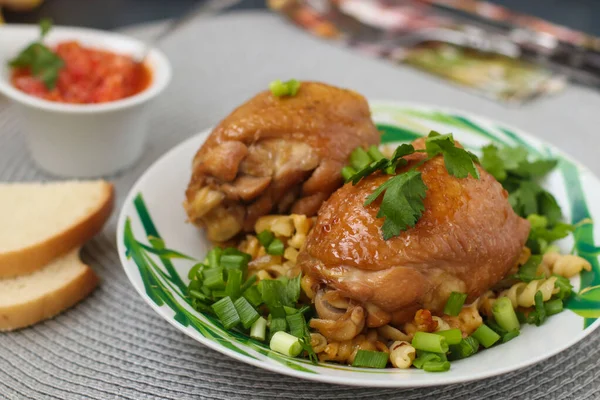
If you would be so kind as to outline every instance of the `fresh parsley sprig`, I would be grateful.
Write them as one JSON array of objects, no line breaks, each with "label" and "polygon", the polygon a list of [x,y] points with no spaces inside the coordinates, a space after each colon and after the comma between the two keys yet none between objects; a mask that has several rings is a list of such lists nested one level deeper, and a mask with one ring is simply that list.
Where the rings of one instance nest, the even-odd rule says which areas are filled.
[{"label": "fresh parsley sprig", "polygon": [[32,75],[40,79],[49,90],[53,90],[56,85],[60,69],[64,66],[64,61],[55,53],[41,42],[51,29],[52,23],[50,19],[44,19],[39,22],[40,28],[40,36],[39,40],[32,43],[24,49],[14,58],[8,61],[8,65],[13,68],[30,68]]},{"label": "fresh parsley sprig", "polygon": [[415,169],[423,163],[439,155],[443,156],[446,169],[452,175],[459,178],[465,178],[470,175],[476,179],[480,178],[479,173],[475,164],[478,160],[476,156],[463,148],[457,147],[452,134],[442,135],[432,130],[427,137],[424,150],[417,150],[410,144],[403,144],[398,147],[390,159],[384,158],[372,162],[358,171],[347,180],[355,185],[362,179],[376,172],[394,175],[397,169],[409,164],[405,157],[416,152],[425,152],[427,157],[409,170],[394,176],[378,187],[365,201],[363,205],[367,206],[383,195],[377,218],[384,218],[382,232],[384,240],[388,240],[415,225],[421,217],[424,211],[424,200],[426,196],[427,187],[424,183],[420,172]]},{"label": "fresh parsley sprig", "polygon": [[553,195],[541,187],[539,181],[555,168],[558,162],[556,159],[542,159],[530,161],[528,151],[522,147],[504,147],[500,148],[494,145],[489,145],[482,148],[481,165],[500,182],[509,194],[509,201],[515,212],[530,221],[531,229],[527,244],[533,254],[540,254],[547,250],[551,243],[567,236],[574,230],[574,226],[562,222],[562,211]]}]

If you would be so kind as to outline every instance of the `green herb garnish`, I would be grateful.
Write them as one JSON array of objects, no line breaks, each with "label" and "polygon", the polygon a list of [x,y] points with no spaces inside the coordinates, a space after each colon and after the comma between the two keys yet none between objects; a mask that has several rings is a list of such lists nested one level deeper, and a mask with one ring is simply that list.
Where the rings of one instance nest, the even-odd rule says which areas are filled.
[{"label": "green herb garnish", "polygon": [[277,97],[290,96],[295,96],[300,88],[300,82],[294,79],[292,79],[285,82],[278,80],[273,81],[269,84],[269,88],[272,94]]},{"label": "green herb garnish", "polygon": [[51,19],[44,19],[39,22],[40,28],[40,36],[39,40],[32,43],[24,49],[14,58],[8,61],[8,65],[13,68],[29,68],[33,76],[39,79],[43,82],[47,89],[51,90],[55,88],[60,69],[64,66],[64,61],[55,53],[41,42],[50,30],[52,25]]},{"label": "green herb garnish", "polygon": [[382,184],[364,202],[365,207],[372,204],[379,196],[383,195],[377,218],[386,218],[382,227],[383,238],[387,240],[398,235],[403,231],[415,225],[423,214],[427,188],[422,179],[421,174],[415,167],[439,155],[443,156],[446,169],[452,175],[459,178],[465,178],[470,175],[478,180],[479,176],[475,162],[479,161],[476,156],[468,151],[456,146],[452,134],[442,135],[432,130],[425,142],[426,150],[415,150],[411,144],[404,144],[398,147],[390,159],[385,158],[376,148],[372,147],[366,151],[361,148],[354,149],[350,157],[351,168],[357,171],[353,176],[348,173],[352,170],[347,168],[341,172],[345,180],[356,184],[362,179],[376,172],[395,174],[397,168],[407,165],[407,160],[403,158],[416,152],[426,152],[428,157],[409,170],[393,177]]},{"label": "green herb garnish", "polygon": [[520,147],[507,147],[499,148],[494,145],[483,146],[481,162],[482,166],[500,182],[509,194],[509,201],[515,212],[522,217],[528,219],[531,224],[531,229],[527,244],[533,254],[543,254],[551,243],[565,237],[574,230],[574,226],[562,222],[562,212],[554,196],[540,186],[538,181],[554,169],[559,161],[555,159],[545,159],[529,161],[527,149]]}]

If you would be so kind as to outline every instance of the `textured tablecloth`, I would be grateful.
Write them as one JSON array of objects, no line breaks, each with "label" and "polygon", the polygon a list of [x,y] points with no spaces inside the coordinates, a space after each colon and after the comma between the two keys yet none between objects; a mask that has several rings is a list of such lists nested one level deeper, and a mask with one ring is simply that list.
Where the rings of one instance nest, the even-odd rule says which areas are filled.
[{"label": "textured tablecloth", "polygon": [[[116,219],[120,205],[131,186],[149,165],[168,149],[198,131],[215,123],[237,105],[278,78],[315,79],[353,88],[371,98],[438,104],[479,113],[522,128],[561,147],[600,174],[598,127],[600,123],[600,95],[596,92],[574,87],[559,95],[522,108],[509,108],[462,91],[410,69],[394,67],[379,61],[364,58],[309,37],[275,16],[264,13],[238,13],[196,21],[162,42],[162,47],[173,63],[174,79],[170,87],[155,104],[148,148],[143,158],[136,167],[113,179],[116,185],[118,197],[117,209],[103,233],[85,247],[83,257],[100,275],[102,284],[90,297],[73,309],[52,320],[15,333],[0,334],[0,399],[193,399],[248,399],[252,398],[317,399],[367,398],[376,399],[600,399],[600,330],[566,351],[534,366],[505,375],[472,383],[410,390],[356,388],[315,383],[275,374],[235,361],[205,347],[179,332],[150,309],[130,285],[120,265],[115,246]],[[6,102],[0,99],[0,181],[25,181],[53,179],[37,171],[29,159],[16,117]],[[148,26],[130,30],[131,34],[144,38],[156,27]]]}]

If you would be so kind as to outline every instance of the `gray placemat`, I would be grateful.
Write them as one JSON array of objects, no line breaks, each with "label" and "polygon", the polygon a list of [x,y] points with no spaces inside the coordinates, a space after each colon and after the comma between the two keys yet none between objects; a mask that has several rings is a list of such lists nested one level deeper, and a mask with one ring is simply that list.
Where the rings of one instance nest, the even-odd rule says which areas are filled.
[{"label": "gray placemat", "polygon": [[[136,167],[114,178],[118,196],[118,208],[103,233],[84,248],[83,257],[100,275],[102,284],[88,299],[55,319],[18,332],[0,335],[0,399],[253,399],[265,398],[296,399],[334,399],[357,398],[384,399],[600,399],[600,330],[577,345],[537,365],[502,376],[470,383],[411,390],[356,388],[315,383],[275,374],[238,362],[209,349],[178,332],[146,305],[129,283],[119,263],[115,245],[117,211],[129,188],[150,164],[171,147],[192,134],[215,123],[235,106],[277,78],[317,79],[353,88],[372,98],[425,102],[466,109],[519,126],[564,148],[599,173],[600,161],[596,157],[600,95],[583,89],[571,88],[561,95],[522,109],[509,109],[453,88],[407,69],[399,69],[322,43],[297,31],[274,16],[263,13],[239,13],[198,21],[167,39],[162,46],[173,63],[174,79],[170,89],[156,102],[147,152]],[[0,100],[0,181],[28,181],[53,179],[39,172],[29,160],[16,116],[7,103]],[[152,26],[128,31],[139,37],[148,37]]]}]

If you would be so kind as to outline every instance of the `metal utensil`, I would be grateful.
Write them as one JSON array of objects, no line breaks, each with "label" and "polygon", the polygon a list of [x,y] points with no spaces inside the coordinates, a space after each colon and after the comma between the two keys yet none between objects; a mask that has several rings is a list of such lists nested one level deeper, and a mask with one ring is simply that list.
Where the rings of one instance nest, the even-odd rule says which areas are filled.
[{"label": "metal utensil", "polygon": [[194,4],[179,17],[175,18],[168,22],[166,26],[150,41],[146,42],[144,50],[141,56],[139,57],[138,62],[143,63],[154,45],[155,45],[165,38],[185,25],[195,18],[201,15],[209,15],[216,14],[233,6],[241,2],[241,0],[209,0],[199,5]]}]

